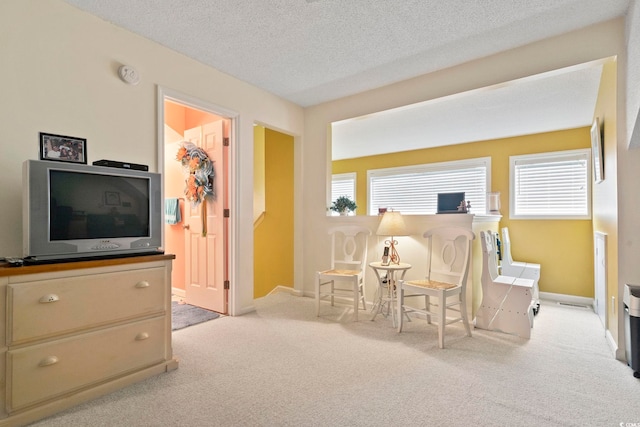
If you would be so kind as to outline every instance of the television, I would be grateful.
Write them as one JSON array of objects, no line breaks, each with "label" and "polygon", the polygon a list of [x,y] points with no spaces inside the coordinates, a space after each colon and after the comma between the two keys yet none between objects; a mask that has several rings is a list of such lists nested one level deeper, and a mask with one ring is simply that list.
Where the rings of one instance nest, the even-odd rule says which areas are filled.
[{"label": "television", "polygon": [[604,169],[603,146],[602,130],[599,123],[599,118],[596,117],[593,123],[590,131],[592,151],[592,159],[594,174],[594,183],[601,183],[604,179]]},{"label": "television", "polygon": [[39,160],[26,160],[23,165],[23,254],[26,263],[50,262],[91,258],[104,258],[161,253],[162,227],[161,178],[159,174],[134,170]]}]

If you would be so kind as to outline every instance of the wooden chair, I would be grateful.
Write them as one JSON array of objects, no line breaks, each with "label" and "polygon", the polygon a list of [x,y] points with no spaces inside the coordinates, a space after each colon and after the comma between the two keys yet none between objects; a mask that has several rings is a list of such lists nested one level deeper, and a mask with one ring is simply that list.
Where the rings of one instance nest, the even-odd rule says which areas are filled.
[{"label": "wooden chair", "polygon": [[508,227],[504,227],[502,230],[502,249],[503,255],[501,263],[501,274],[508,276],[530,279],[534,281],[532,292],[534,308],[533,309],[536,315],[540,307],[539,288],[538,284],[540,277],[541,268],[540,264],[516,261],[513,260],[510,249],[511,245]]},{"label": "wooden chair", "polygon": [[494,330],[517,335],[524,338],[530,338],[531,330],[533,323],[533,311],[532,296],[533,280],[502,275],[498,275],[496,252],[493,233],[481,231],[480,235],[483,254],[483,267],[481,279],[482,289],[482,302],[476,314],[475,325],[479,329]]},{"label": "wooden chair", "polygon": [[[371,230],[361,226],[339,226],[328,230],[331,237],[331,269],[316,272],[315,295],[317,316],[320,316],[321,300],[329,299],[333,307],[336,299],[352,301],[354,314],[353,320],[358,321],[359,302],[363,303],[362,307],[366,312],[366,303],[364,291],[365,275],[365,263],[367,259],[368,238],[371,234]],[[336,282],[341,284],[336,286]]]},{"label": "wooden chair", "polygon": [[[425,232],[423,236],[428,239],[426,267],[426,278],[422,280],[400,280],[397,292],[398,316],[398,332],[402,331],[404,314],[414,312],[426,315],[427,322],[431,323],[431,316],[435,317],[438,325],[439,347],[444,349],[444,340],[445,326],[458,321],[462,321],[466,330],[466,335],[471,337],[471,330],[468,315],[466,309],[466,287],[470,266],[471,244],[475,236],[472,231],[459,227],[448,226],[431,229]],[[407,304],[407,300],[414,300],[414,296],[424,298],[424,308],[417,308],[413,305]],[[438,298],[437,311],[433,310],[430,297]],[[453,318],[447,316],[448,310],[457,313]],[[447,299],[451,297],[452,301]]]}]

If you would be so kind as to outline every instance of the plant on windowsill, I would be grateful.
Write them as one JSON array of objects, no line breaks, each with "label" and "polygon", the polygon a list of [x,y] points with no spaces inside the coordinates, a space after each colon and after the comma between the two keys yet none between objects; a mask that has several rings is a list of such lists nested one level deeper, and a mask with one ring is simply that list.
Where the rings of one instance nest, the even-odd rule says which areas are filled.
[{"label": "plant on windowsill", "polygon": [[337,212],[341,215],[348,215],[348,213],[354,211],[357,207],[356,203],[347,196],[340,196],[332,203],[331,210]]}]

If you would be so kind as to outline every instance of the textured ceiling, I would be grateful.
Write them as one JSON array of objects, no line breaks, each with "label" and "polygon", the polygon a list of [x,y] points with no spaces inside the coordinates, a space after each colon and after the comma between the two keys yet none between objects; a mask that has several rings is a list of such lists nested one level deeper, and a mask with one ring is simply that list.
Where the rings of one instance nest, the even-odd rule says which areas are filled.
[{"label": "textured ceiling", "polygon": [[[452,66],[624,15],[630,0],[244,0],[231,1],[209,0],[64,0],[80,9],[270,92],[303,106],[311,106]],[[436,141],[465,142],[469,136],[457,130],[475,129],[473,140],[530,133],[550,128],[563,129],[589,124],[594,104],[586,105],[585,97],[594,101],[594,77],[598,71],[584,71],[574,79],[565,76],[560,85],[549,79],[536,79],[537,83],[550,85],[554,91],[544,90],[547,105],[564,98],[563,106],[567,120],[563,122],[555,115],[547,114],[542,117],[528,114],[529,105],[536,106],[544,99],[525,101],[543,89],[532,84],[521,88],[510,85],[478,105],[476,99],[459,96],[448,99],[441,105],[452,111],[468,112],[470,108],[492,110],[493,117],[513,112],[513,102],[519,102],[521,117],[512,117],[511,126],[505,129],[505,120],[499,120],[500,126],[492,126],[489,119],[470,126],[450,121],[465,114],[448,114],[446,118],[430,128],[430,144],[439,145]],[[389,149],[388,139],[368,139],[368,146],[385,145]],[[349,140],[354,150],[338,155],[343,158],[362,155]],[[588,94],[575,99],[574,107],[566,103],[576,93]],[[406,134],[396,140],[414,139],[421,134]],[[424,132],[418,125],[407,121],[407,130],[412,128]],[[340,125],[346,130],[347,122]]]},{"label": "textured ceiling", "polygon": [[304,106],[309,106],[455,65],[623,15],[628,7],[628,0],[317,0],[245,0],[231,1],[209,0],[65,0],[79,8],[247,82]]}]

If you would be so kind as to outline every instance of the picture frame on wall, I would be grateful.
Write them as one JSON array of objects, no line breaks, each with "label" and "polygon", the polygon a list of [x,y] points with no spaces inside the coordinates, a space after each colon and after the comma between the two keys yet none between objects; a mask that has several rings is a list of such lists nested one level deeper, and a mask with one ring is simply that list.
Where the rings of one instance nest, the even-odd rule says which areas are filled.
[{"label": "picture frame on wall", "polygon": [[87,164],[86,149],[87,151],[86,139],[69,136],[59,135],[40,132],[40,160],[44,160]]}]

